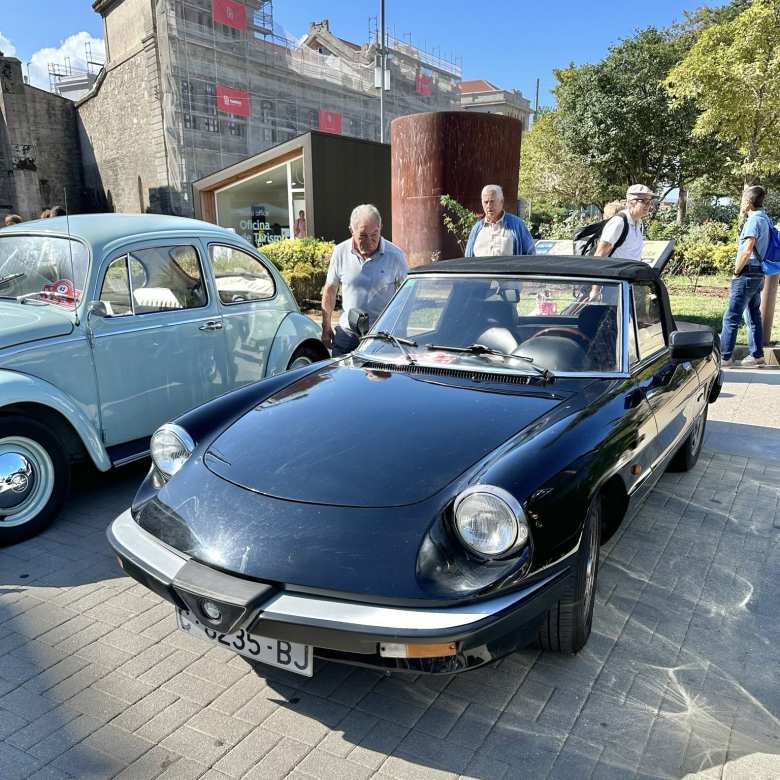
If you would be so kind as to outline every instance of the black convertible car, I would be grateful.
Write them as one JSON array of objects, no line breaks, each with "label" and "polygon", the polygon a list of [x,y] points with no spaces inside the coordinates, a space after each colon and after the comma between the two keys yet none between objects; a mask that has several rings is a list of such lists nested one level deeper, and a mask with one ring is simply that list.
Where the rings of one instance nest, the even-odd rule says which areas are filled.
[{"label": "black convertible car", "polygon": [[314,656],[384,668],[449,673],[480,666],[536,639],[545,648],[571,653],[582,648],[590,634],[601,547],[667,468],[691,469],[700,453],[708,407],[720,391],[722,378],[717,340],[709,329],[675,326],[665,288],[656,272],[641,262],[547,256],[445,261],[413,270],[369,333],[359,312],[350,313],[363,338],[352,355],[285,373],[222,396],[156,431],[152,443],[153,466],[132,504],[111,526],[107,535],[126,573],[174,604],[181,628],[256,660],[311,676]]}]

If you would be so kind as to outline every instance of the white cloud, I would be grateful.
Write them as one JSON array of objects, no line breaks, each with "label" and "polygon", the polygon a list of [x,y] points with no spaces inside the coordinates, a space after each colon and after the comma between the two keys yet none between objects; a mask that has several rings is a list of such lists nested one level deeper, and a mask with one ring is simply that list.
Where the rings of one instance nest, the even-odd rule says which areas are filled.
[{"label": "white cloud", "polygon": [[16,56],[16,49],[9,39],[0,32],[0,50],[4,55],[8,57],[12,57]]},{"label": "white cloud", "polygon": [[[46,90],[50,89],[49,64],[53,63],[61,69],[65,69],[68,58],[72,69],[74,73],[83,72],[88,69],[86,44],[91,45],[91,60],[103,63],[105,59],[105,47],[103,39],[96,38],[86,32],[79,32],[68,37],[57,47],[49,47],[38,50],[32,55],[29,65],[29,75],[31,84]],[[96,72],[97,65],[90,65],[91,72]]]}]

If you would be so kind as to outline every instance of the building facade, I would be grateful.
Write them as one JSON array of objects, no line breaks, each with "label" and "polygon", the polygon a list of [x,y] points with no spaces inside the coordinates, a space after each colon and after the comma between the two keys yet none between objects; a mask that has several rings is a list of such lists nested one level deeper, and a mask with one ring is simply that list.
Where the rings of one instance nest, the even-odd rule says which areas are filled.
[{"label": "building facade", "polygon": [[460,107],[464,110],[499,114],[520,120],[524,131],[529,129],[532,112],[530,102],[517,90],[505,90],[485,80],[462,81],[459,86],[460,100]]},{"label": "building facade", "polygon": [[81,163],[77,129],[77,114],[72,101],[24,83],[21,63],[18,59],[4,57],[0,52],[0,218],[9,213],[17,213],[25,219],[37,218],[44,207],[65,204],[67,190],[68,207],[73,211],[83,210]]},{"label": "building facade", "polygon": [[[87,186],[98,208],[193,215],[191,183],[241,160],[313,130],[379,141],[379,103],[375,80],[376,43],[357,45],[334,36],[326,20],[312,25],[304,42],[294,46],[274,34],[272,0],[95,0],[93,8],[104,17],[107,62],[90,94],[77,103]],[[409,44],[388,38],[390,90],[385,93],[386,138],[391,119],[408,113],[458,108],[460,73],[458,66],[419,51]]]}]

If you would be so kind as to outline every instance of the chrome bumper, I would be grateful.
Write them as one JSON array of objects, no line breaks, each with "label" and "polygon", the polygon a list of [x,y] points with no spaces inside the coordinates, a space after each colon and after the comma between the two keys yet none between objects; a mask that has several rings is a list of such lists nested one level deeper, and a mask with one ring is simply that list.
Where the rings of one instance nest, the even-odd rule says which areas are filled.
[{"label": "chrome bumper", "polygon": [[[546,596],[532,613],[536,613],[555,597],[556,584],[563,582],[567,570],[556,572],[518,591],[466,605],[447,608],[413,608],[391,607],[277,591],[259,605],[253,606],[251,596],[247,597],[240,616],[232,626],[218,629],[227,632],[241,626],[263,633],[261,626],[286,625],[318,631],[348,633],[376,639],[405,637],[414,640],[468,635],[514,612],[523,602],[538,601],[537,597]],[[181,592],[240,606],[241,598],[255,583],[205,567],[180,552],[175,552],[137,525],[128,509],[108,527],[107,537],[127,573],[165,598],[181,605]],[[198,587],[197,572],[208,575],[208,587]]]}]

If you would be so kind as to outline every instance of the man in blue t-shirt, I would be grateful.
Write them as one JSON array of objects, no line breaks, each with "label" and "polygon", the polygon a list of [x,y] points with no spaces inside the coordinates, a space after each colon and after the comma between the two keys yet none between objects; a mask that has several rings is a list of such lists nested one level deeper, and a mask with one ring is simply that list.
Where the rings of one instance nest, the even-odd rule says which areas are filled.
[{"label": "man in blue t-shirt", "polygon": [[733,365],[732,357],[738,329],[745,313],[748,327],[748,341],[750,354],[738,364],[743,367],[757,367],[765,364],[760,306],[764,277],[761,263],[767,252],[771,222],[763,208],[766,191],[762,186],[752,186],[745,190],[742,204],[747,217],[740,233],[734,272],[731,282],[728,305],[724,313],[721,337],[722,365],[727,368]]}]

